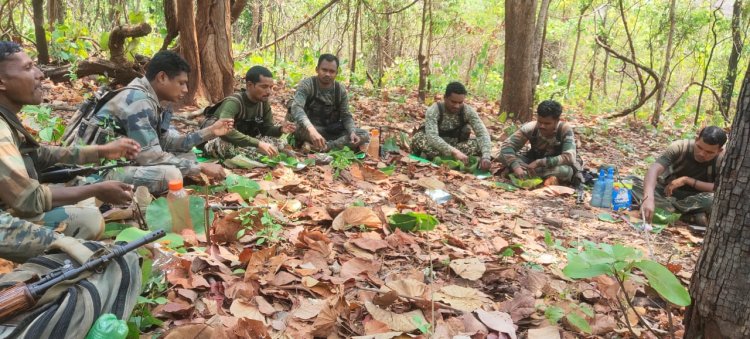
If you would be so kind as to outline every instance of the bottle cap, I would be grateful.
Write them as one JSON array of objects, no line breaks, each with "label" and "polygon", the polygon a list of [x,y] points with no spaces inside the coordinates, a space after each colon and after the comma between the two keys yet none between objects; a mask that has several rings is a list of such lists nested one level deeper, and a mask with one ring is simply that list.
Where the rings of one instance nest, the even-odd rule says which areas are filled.
[{"label": "bottle cap", "polygon": [[169,181],[168,186],[169,190],[174,191],[175,191],[179,190],[183,188],[183,184],[182,180],[171,180],[173,181]]},{"label": "bottle cap", "polygon": [[370,131],[370,135],[373,136],[379,136],[380,131],[377,129],[371,129]]}]

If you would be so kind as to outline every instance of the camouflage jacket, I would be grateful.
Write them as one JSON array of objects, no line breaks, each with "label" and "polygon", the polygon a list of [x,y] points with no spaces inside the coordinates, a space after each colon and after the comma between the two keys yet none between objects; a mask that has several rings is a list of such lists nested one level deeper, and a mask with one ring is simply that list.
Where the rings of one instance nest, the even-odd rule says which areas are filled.
[{"label": "camouflage jacket", "polygon": [[436,150],[444,155],[450,155],[454,146],[441,137],[444,131],[456,130],[462,128],[462,124],[471,126],[477,140],[481,153],[482,158],[490,159],[491,155],[491,142],[489,134],[484,124],[473,107],[464,104],[462,109],[463,111],[463,120],[459,114],[450,113],[447,109],[442,109],[442,120],[441,117],[441,107],[442,103],[435,103],[426,110],[425,117],[424,130],[428,146]]},{"label": "camouflage jacket", "polygon": [[24,262],[30,258],[42,254],[52,242],[65,236],[50,228],[21,219],[16,218],[3,211],[0,211],[0,258],[17,262]]},{"label": "camouflage jacket", "polygon": [[171,110],[162,108],[159,103],[157,96],[150,83],[146,78],[135,78],[128,86],[135,88],[123,90],[104,105],[96,114],[97,120],[102,124],[104,128],[113,130],[114,134],[126,136],[135,140],[141,145],[142,149],[135,159],[136,163],[140,165],[173,165],[180,169],[183,175],[196,175],[201,172],[195,160],[181,158],[172,153],[183,153],[191,151],[193,147],[216,137],[210,130],[205,129],[183,135],[170,126]]},{"label": "camouflage jacket", "polygon": [[[325,127],[334,125],[340,123],[342,128],[346,130],[348,134],[352,133],[355,128],[354,120],[348,108],[348,97],[346,89],[340,83],[335,82],[333,87],[329,88],[321,88],[316,76],[302,80],[298,85],[294,95],[291,110],[293,120],[301,127],[305,128],[312,125]],[[314,87],[318,87],[316,92]],[[337,99],[334,97],[338,95]]]},{"label": "camouflage jacket", "polygon": [[526,154],[530,161],[540,159],[544,159],[544,167],[552,167],[563,165],[576,166],[576,144],[573,129],[570,125],[564,122],[559,122],[556,128],[555,133],[552,137],[546,138],[540,134],[536,126],[536,122],[532,121],[525,124],[502,143],[501,149],[500,160],[505,166],[509,166],[514,169],[521,165],[522,160],[518,158],[518,153],[528,141],[530,144],[530,148]]},{"label": "camouflage jacket", "polygon": [[[243,90],[241,93],[237,93],[224,99],[223,101],[213,114],[220,119],[228,118],[234,120],[234,129],[221,139],[231,143],[236,146],[242,147],[251,146],[256,147],[260,141],[256,137],[264,136],[281,137],[281,127],[274,124],[273,115],[269,102],[254,102],[247,96],[247,92]],[[242,99],[241,103],[238,99]]]},{"label": "camouflage jacket", "polygon": [[[0,188],[0,209],[11,209],[15,215],[25,217],[38,215],[52,209],[52,195],[47,185],[42,185],[36,180],[37,172],[59,163],[72,164],[84,164],[96,162],[99,158],[97,149],[89,146],[79,147],[62,147],[38,145],[35,141],[27,142],[28,133],[19,132],[16,126],[20,126],[20,120],[8,121],[4,116],[0,121]],[[22,145],[31,145],[30,153],[33,161],[30,163],[25,160],[21,152]],[[0,106],[0,110],[5,110],[4,115],[11,115],[10,110]]]}]

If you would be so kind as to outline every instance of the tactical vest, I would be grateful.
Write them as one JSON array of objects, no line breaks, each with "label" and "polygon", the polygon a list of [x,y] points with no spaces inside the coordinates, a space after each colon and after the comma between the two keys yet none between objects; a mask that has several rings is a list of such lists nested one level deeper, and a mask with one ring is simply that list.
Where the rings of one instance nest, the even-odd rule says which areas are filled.
[{"label": "tactical vest", "polygon": [[[312,76],[313,93],[305,99],[304,111],[313,125],[326,127],[326,129],[334,131],[343,129],[343,122],[341,122],[340,109],[341,104],[340,100],[341,86],[340,82],[334,81],[334,85],[333,104],[327,104],[317,97],[320,90],[317,76]],[[291,109],[294,99],[291,99],[287,105],[288,110],[286,118],[289,121],[293,121]]]},{"label": "tactical vest", "polygon": [[[660,178],[663,183],[667,183],[674,179],[672,174],[682,171],[687,165],[687,163],[683,163],[686,157],[694,154],[695,143],[690,143],[686,152],[682,152],[679,158],[671,165],[665,171],[660,177]],[[714,159],[712,164],[706,169],[707,178],[708,182],[715,182],[717,170],[717,164],[719,164],[723,157],[723,153]]]},{"label": "tactical vest", "polygon": [[[442,123],[445,112],[445,104],[441,102],[437,103],[439,116],[438,117],[438,133],[439,137],[444,138],[453,138],[458,139],[462,141],[468,140],[470,133],[467,122],[465,120],[465,104],[461,109],[458,114],[459,120],[459,125],[453,129],[449,129],[445,130],[441,128]],[[425,125],[423,124],[417,131],[425,131]]]},{"label": "tactical vest", "polygon": [[[36,180],[38,176],[35,163],[36,164],[38,157],[38,149],[40,145],[34,138],[23,126],[17,116],[4,107],[0,106],[0,115],[2,118],[8,125],[11,130],[14,141],[18,147],[23,159],[25,167],[29,177]],[[20,140],[19,135],[20,133],[24,140]]]}]

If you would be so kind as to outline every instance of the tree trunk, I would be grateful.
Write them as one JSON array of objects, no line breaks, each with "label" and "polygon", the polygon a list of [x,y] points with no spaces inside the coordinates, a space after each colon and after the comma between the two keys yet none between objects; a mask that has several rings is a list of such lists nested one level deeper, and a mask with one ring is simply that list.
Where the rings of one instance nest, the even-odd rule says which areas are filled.
[{"label": "tree trunk", "polygon": [[50,30],[53,30],[55,24],[63,24],[65,17],[65,10],[63,7],[63,0],[48,0],[48,10],[47,8],[48,14],[48,26]]},{"label": "tree trunk", "polygon": [[731,137],[721,167],[712,209],[710,225],[704,238],[704,244],[691,281],[690,290],[693,301],[685,316],[686,338],[750,338],[750,284],[750,257],[747,252],[750,242],[750,204],[745,203],[750,191],[750,95],[750,68],[747,69],[738,100],[737,111],[731,130]]},{"label": "tree trunk", "polygon": [[532,49],[532,63],[533,67],[532,82],[535,88],[539,83],[542,60],[543,53],[542,53],[546,28],[550,0],[542,0],[537,18],[536,20],[535,27],[534,41]]},{"label": "tree trunk", "polygon": [[567,81],[566,88],[566,92],[569,91],[570,85],[571,85],[576,62],[578,49],[579,47],[581,35],[581,26],[583,15],[590,5],[591,3],[590,1],[582,6],[579,15],[576,27],[576,38],[573,53],[572,59]]},{"label": "tree trunk", "polygon": [[202,83],[207,93],[209,101],[218,102],[234,91],[234,78],[231,39],[231,21],[229,0],[198,0],[198,12],[202,14],[196,17],[196,29],[200,54],[200,68]]},{"label": "tree trunk", "polygon": [[736,0],[733,7],[733,14],[731,26],[733,44],[728,63],[728,68],[725,80],[722,86],[721,95],[721,102],[722,112],[725,113],[724,120],[729,121],[728,113],[730,108],[733,91],[737,73],[737,69],[741,52],[743,47],[742,34],[740,22],[742,17],[742,0]]},{"label": "tree trunk", "polygon": [[670,28],[668,34],[667,46],[666,47],[664,59],[664,64],[661,76],[661,84],[657,90],[655,108],[651,120],[651,124],[656,127],[659,123],[660,119],[662,106],[663,106],[666,92],[666,86],[669,73],[674,34],[676,21],[675,18],[675,14],[676,0],[671,0],[669,15]]},{"label": "tree trunk", "polygon": [[258,47],[261,42],[262,20],[262,1],[257,0],[252,3],[252,23],[251,28],[249,34],[252,47]]},{"label": "tree trunk", "polygon": [[165,19],[165,24],[167,31],[164,41],[160,50],[166,50],[174,39],[178,36],[179,32],[178,18],[176,5],[174,0],[163,0],[163,7]]},{"label": "tree trunk", "polygon": [[504,63],[505,67],[503,87],[501,97],[500,112],[505,112],[516,121],[525,122],[531,120],[533,99],[532,94],[533,87],[532,76],[532,50],[534,34],[534,27],[536,4],[536,0],[506,0],[505,7],[505,20],[506,34]]},{"label": "tree trunk", "polygon": [[694,120],[694,125],[697,126],[699,118],[703,94],[703,88],[707,79],[709,67],[713,57],[716,48],[718,44],[718,36],[716,30],[716,26],[719,19],[718,14],[722,7],[717,7],[713,12],[712,16],[713,20],[710,29],[713,39],[713,44],[711,48],[705,65],[704,70],[703,78],[701,82],[701,87],[699,93]]},{"label": "tree trunk", "polygon": [[421,28],[417,58],[419,70],[418,97],[420,103],[424,103],[426,92],[426,81],[428,74],[428,63],[429,49],[426,53],[424,49],[425,29],[427,25],[427,9],[430,4],[430,0],[423,0],[423,6],[421,24]]},{"label": "tree trunk", "polygon": [[36,45],[38,54],[38,62],[41,64],[49,64],[50,61],[48,51],[48,47],[46,38],[46,34],[44,26],[44,0],[33,0],[32,3]]},{"label": "tree trunk", "polygon": [[180,39],[180,53],[190,66],[191,70],[188,83],[188,92],[183,101],[184,104],[196,104],[196,98],[204,96],[205,91],[202,85],[200,57],[196,30],[194,1],[176,1],[176,8],[180,18],[178,22],[178,28]]},{"label": "tree trunk", "polygon": [[231,9],[231,24],[233,24],[241,15],[248,1],[246,0],[233,0],[230,7]]},{"label": "tree trunk", "polygon": [[352,35],[351,59],[350,64],[350,84],[354,77],[356,71],[357,51],[357,37],[359,30],[360,16],[362,3],[358,0],[354,20],[354,27]]}]

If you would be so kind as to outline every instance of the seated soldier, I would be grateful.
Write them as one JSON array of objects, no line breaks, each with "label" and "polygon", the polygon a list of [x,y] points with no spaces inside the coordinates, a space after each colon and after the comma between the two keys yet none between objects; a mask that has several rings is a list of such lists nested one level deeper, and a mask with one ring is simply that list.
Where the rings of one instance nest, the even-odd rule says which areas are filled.
[{"label": "seated soldier", "polygon": [[260,154],[270,156],[278,156],[279,149],[283,149],[285,142],[278,138],[284,133],[291,133],[295,131],[295,125],[291,123],[285,123],[280,126],[274,124],[273,114],[268,100],[271,94],[273,85],[273,75],[267,68],[260,66],[252,66],[245,75],[246,85],[246,90],[227,97],[219,103],[209,108],[213,112],[205,112],[208,116],[207,123],[218,118],[225,119],[233,119],[235,129],[224,136],[212,140],[202,146],[207,156],[223,159],[228,159],[240,154],[244,155],[252,159],[258,158]]},{"label": "seated soldier", "polygon": [[[127,320],[137,301],[141,285],[141,273],[138,256],[135,252],[131,252],[110,262],[99,271],[93,272],[81,280],[69,280],[58,284],[44,295],[31,310],[14,313],[7,318],[0,320],[0,338],[84,338],[93,324],[101,314],[111,313],[121,320]],[[11,272],[0,275],[0,291],[22,282],[29,283],[34,276],[46,274],[64,264],[66,259],[77,266],[91,254],[105,246],[97,242],[81,242],[74,241],[48,228],[15,218],[8,214],[0,212],[0,258],[26,264],[18,266]],[[45,250],[56,252],[41,256]]]},{"label": "seated soldier", "polygon": [[[410,146],[412,153],[431,159],[438,156],[451,156],[457,160],[467,163],[470,155],[480,157],[479,168],[486,171],[490,168],[491,144],[489,133],[475,110],[464,102],[467,92],[466,88],[460,82],[452,82],[447,85],[442,103],[437,102],[428,108],[425,114],[425,122],[414,135]],[[476,139],[471,139],[470,134],[473,129]]]},{"label": "seated soldier", "polygon": [[633,195],[641,204],[642,211],[647,222],[652,223],[654,211],[656,207],[669,211],[677,211],[683,214],[683,220],[698,226],[706,226],[713,199],[713,193],[723,155],[723,147],[727,140],[727,135],[721,128],[714,126],[708,126],[701,130],[695,140],[679,140],[672,143],[656,160],[649,168],[644,183],[638,178],[631,177],[634,183],[633,190]]},{"label": "seated soldier", "polygon": [[321,152],[340,149],[346,146],[356,152],[362,145],[369,143],[369,132],[356,128],[354,121],[348,107],[348,99],[347,92],[343,85],[335,81],[339,65],[339,61],[336,56],[329,54],[324,54],[319,57],[316,69],[317,75],[303,80],[298,84],[291,107],[291,121],[297,123],[295,137],[297,144],[308,143]]},{"label": "seated soldier", "polygon": [[[569,124],[559,121],[562,113],[562,106],[558,102],[551,100],[545,100],[538,105],[536,121],[529,122],[523,125],[506,140],[501,145],[500,160],[504,165],[512,170],[516,177],[523,178],[532,175],[545,179],[545,185],[570,182],[576,171],[581,169],[581,165],[577,159],[575,139],[573,129]],[[520,151],[528,141],[531,149],[524,153]]]},{"label": "seated soldier", "polygon": [[193,147],[219,136],[226,135],[232,128],[233,121],[229,119],[221,119],[205,129],[182,135],[170,126],[171,109],[165,109],[160,105],[162,101],[175,102],[181,99],[187,92],[189,66],[185,60],[175,53],[170,51],[157,52],[148,64],[145,77],[136,78],[124,89],[103,105],[85,125],[89,128],[97,128],[102,129],[95,133],[89,132],[81,133],[77,135],[99,135],[95,142],[99,144],[106,142],[107,137],[126,136],[138,142],[142,149],[135,158],[137,165],[108,172],[105,177],[137,186],[146,186],[152,194],[158,195],[168,190],[168,181],[185,176],[196,176],[202,173],[213,179],[223,179],[225,175],[223,167],[218,164],[198,163],[196,157],[191,151]]},{"label": "seated soldier", "polygon": [[77,187],[61,187],[41,185],[37,179],[39,172],[58,163],[83,164],[97,162],[100,158],[113,159],[135,156],[140,148],[134,140],[124,138],[101,146],[71,147],[45,146],[38,144],[23,126],[17,115],[23,105],[39,105],[43,98],[42,82],[43,74],[34,64],[31,58],[14,42],[0,41],[0,188],[0,209],[10,209],[13,214],[67,235],[84,239],[96,239],[104,232],[104,219],[96,206],[69,206],[93,197],[107,203],[120,204],[131,201],[132,186],[119,182],[110,181]]}]

